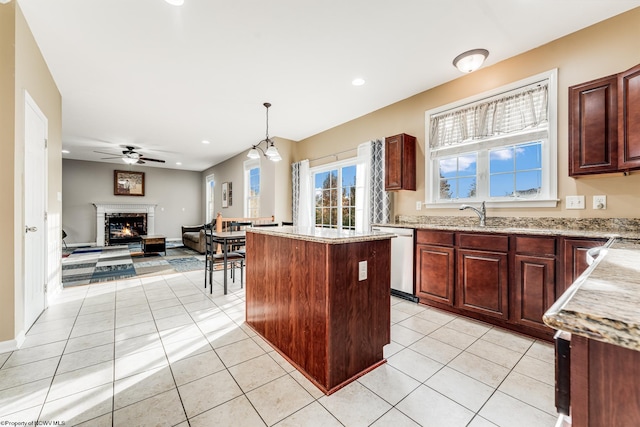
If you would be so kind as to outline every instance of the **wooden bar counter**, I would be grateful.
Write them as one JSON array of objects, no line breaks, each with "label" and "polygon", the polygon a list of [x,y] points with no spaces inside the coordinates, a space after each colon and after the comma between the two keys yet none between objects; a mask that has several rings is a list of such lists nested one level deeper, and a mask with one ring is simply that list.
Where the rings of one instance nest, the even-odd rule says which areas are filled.
[{"label": "wooden bar counter", "polygon": [[[326,394],[330,394],[386,361],[383,356],[383,346],[390,342],[390,239],[394,235],[381,233],[361,233],[331,229],[300,229],[295,227],[248,228],[246,247],[247,260],[246,303],[246,321],[254,330],[271,344],[302,373]],[[366,278],[362,280],[358,270],[366,262]]]}]

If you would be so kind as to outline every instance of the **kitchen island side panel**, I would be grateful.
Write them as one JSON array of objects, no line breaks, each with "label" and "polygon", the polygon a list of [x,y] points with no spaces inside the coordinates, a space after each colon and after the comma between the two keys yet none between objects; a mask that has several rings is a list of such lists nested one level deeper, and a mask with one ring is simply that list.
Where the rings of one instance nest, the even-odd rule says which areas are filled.
[{"label": "kitchen island side panel", "polygon": [[[390,341],[390,239],[375,241],[332,244],[248,232],[247,237],[247,282],[246,287],[247,323],[295,364],[327,394],[383,361],[382,347]],[[358,281],[358,263],[367,261],[367,279]]]}]

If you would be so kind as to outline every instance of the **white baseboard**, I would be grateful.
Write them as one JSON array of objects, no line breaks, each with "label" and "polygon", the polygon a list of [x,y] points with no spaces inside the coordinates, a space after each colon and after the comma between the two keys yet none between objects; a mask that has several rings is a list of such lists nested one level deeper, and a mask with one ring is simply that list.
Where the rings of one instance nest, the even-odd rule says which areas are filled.
[{"label": "white baseboard", "polygon": [[19,349],[24,342],[25,338],[25,334],[22,330],[15,339],[7,341],[0,342],[0,354],[15,351]]}]

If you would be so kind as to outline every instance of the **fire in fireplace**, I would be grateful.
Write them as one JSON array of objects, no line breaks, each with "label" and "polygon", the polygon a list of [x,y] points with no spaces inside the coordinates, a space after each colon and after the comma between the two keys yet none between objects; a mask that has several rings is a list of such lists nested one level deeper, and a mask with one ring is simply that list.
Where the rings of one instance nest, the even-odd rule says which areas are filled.
[{"label": "fire in fireplace", "polygon": [[140,241],[140,236],[147,234],[147,213],[114,213],[105,215],[105,245],[114,245]]}]

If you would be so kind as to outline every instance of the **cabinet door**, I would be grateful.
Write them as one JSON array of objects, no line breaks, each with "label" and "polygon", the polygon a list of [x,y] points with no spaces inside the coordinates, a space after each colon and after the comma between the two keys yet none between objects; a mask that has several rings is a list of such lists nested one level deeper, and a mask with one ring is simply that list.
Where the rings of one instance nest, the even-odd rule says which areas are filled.
[{"label": "cabinet door", "polygon": [[563,245],[564,259],[564,280],[556,290],[558,297],[588,268],[587,259],[587,251],[591,248],[604,245],[607,240],[592,240],[570,239],[564,239]]},{"label": "cabinet door", "polygon": [[597,173],[614,172],[618,170],[618,133],[617,76],[613,75],[569,88],[569,175],[574,176]]},{"label": "cabinet door", "polygon": [[515,279],[514,283],[515,299],[514,316],[517,323],[539,329],[543,331],[552,331],[543,323],[542,316],[555,300],[555,259],[547,257],[515,255]]},{"label": "cabinet door", "polygon": [[640,65],[618,75],[618,88],[619,92],[618,101],[618,132],[619,136],[618,161],[618,168],[623,170],[627,169],[640,168]]},{"label": "cabinet door", "polygon": [[429,300],[449,305],[453,305],[454,288],[454,248],[428,245],[416,245],[416,295],[422,300]]},{"label": "cabinet door", "polygon": [[389,191],[402,190],[416,190],[416,178],[415,159],[416,155],[415,148],[415,137],[405,134],[401,134],[385,138],[385,190]]},{"label": "cabinet door", "polygon": [[508,258],[506,253],[500,253],[474,250],[458,249],[458,268],[456,304],[457,307],[501,319],[508,319]]}]

